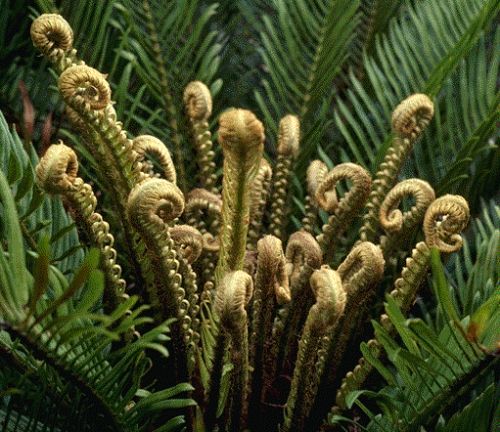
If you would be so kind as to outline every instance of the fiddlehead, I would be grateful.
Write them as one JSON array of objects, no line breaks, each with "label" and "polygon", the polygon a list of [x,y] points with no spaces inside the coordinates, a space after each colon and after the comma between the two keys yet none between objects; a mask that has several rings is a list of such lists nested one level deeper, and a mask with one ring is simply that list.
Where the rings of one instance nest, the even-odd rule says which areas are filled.
[{"label": "fiddlehead", "polygon": [[242,271],[236,271],[225,274],[218,287],[214,305],[214,309],[220,322],[221,330],[215,350],[215,358],[211,376],[212,380],[210,385],[209,404],[207,411],[207,426],[209,430],[215,420],[215,410],[217,406],[219,397],[223,358],[223,354],[230,343],[231,362],[234,366],[228,398],[229,419],[225,430],[239,432],[243,405],[246,399],[248,372],[248,350],[247,313],[245,309],[252,295],[253,289],[252,278],[246,273]]},{"label": "fiddlehead", "polygon": [[432,119],[434,111],[433,102],[424,94],[413,94],[399,104],[395,109],[392,116],[392,126],[394,137],[392,144],[377,172],[367,204],[367,211],[363,218],[364,223],[360,231],[360,237],[362,241],[374,241],[378,232],[378,219],[380,207],[386,195],[396,182],[403,163],[411,152],[415,142]]},{"label": "fiddlehead", "polygon": [[60,142],[59,144],[51,145],[39,162],[36,168],[37,183],[46,192],[52,194],[60,194],[65,197],[76,216],[77,221],[82,225],[89,239],[100,249],[102,267],[105,275],[107,288],[104,293],[104,304],[107,311],[111,312],[126,296],[125,292],[126,282],[121,276],[121,268],[116,262],[117,253],[113,246],[115,240],[109,231],[109,225],[96,210],[97,200],[90,185],[86,184],[78,175],[78,162],[77,157],[73,150]]},{"label": "fiddlehead", "polygon": [[176,225],[170,228],[170,235],[178,247],[179,250],[184,259],[190,264],[196,261],[200,256],[202,252],[204,241],[202,234],[195,228],[189,225]]},{"label": "fiddlehead", "polygon": [[184,101],[186,112],[190,120],[191,124],[192,133],[197,154],[197,162],[200,169],[200,174],[199,179],[202,187],[214,193],[218,192],[216,187],[217,179],[215,171],[214,153],[208,121],[212,111],[212,99],[210,91],[206,85],[199,81],[192,81],[186,87],[184,93]]},{"label": "fiddlehead", "polygon": [[167,180],[153,178],[140,183],[131,191],[127,204],[128,217],[132,225],[138,231],[145,243],[148,257],[152,264],[151,269],[154,279],[154,284],[148,284],[149,300],[162,321],[168,318],[175,317],[179,320],[174,325],[173,337],[174,347],[174,356],[176,363],[176,372],[182,376],[187,376],[187,360],[185,343],[190,341],[193,334],[191,327],[191,319],[188,315],[189,302],[184,299],[185,290],[180,287],[182,278],[179,269],[179,262],[173,241],[170,235],[169,224],[183,213],[184,207],[184,196],[177,186]]},{"label": "fiddlehead", "polygon": [[286,406],[283,431],[304,430],[305,422],[315,397],[321,372],[323,362],[319,357],[319,351],[326,337],[327,340],[332,329],[344,312],[346,297],[339,274],[325,265],[311,275],[310,284],[317,302],[310,309],[300,340],[298,353],[291,385],[291,389]]},{"label": "fiddlehead", "polygon": [[[469,218],[469,208],[467,202],[463,197],[456,195],[445,195],[432,202],[425,213],[423,225],[425,237],[425,241],[417,243],[410,258],[408,258],[399,278],[395,281],[394,288],[389,295],[396,301],[397,306],[405,313],[410,308],[414,301],[418,290],[428,272],[431,247],[437,247],[441,252],[448,253],[457,251],[462,246],[462,239],[460,233],[467,225]],[[343,381],[336,398],[337,404],[340,408],[345,408],[345,398],[349,392],[359,388],[372,370],[372,365],[362,358],[353,371],[348,373]],[[369,350],[372,357],[378,357],[382,351],[381,345],[375,338],[365,344],[365,349]],[[380,319],[381,323],[388,331],[392,330],[392,325],[387,315],[383,314]]]},{"label": "fiddlehead", "polygon": [[[79,65],[67,68],[59,77],[59,88],[63,97],[68,105],[74,110],[91,131],[99,136],[100,140],[105,146],[109,159],[113,160],[113,174],[120,183],[120,187],[128,193],[137,183],[143,180],[146,176],[142,171],[142,165],[138,160],[137,154],[133,148],[132,141],[128,139],[125,132],[115,117],[108,115],[107,108],[111,102],[111,93],[109,85],[102,74],[98,71],[87,66]],[[121,197],[125,201],[127,197]]]},{"label": "fiddlehead", "polygon": [[[332,214],[329,218],[328,223],[324,225],[322,234],[318,236],[318,242],[323,250],[324,256],[323,260],[326,264],[334,257],[334,240],[346,230],[349,224],[364,206],[370,192],[371,182],[370,176],[366,170],[358,165],[350,163],[344,163],[337,166],[327,174],[317,188],[315,197],[319,205],[325,210]],[[352,186],[348,191],[339,201],[335,190],[337,183],[342,180],[348,180],[352,182]]]},{"label": "fiddlehead", "polygon": [[460,234],[467,225],[470,217],[470,213],[467,201],[462,197],[458,195],[444,195],[434,201],[428,209],[425,215],[423,225],[424,232],[427,244],[431,247],[436,246],[442,253],[450,253],[458,251],[461,247],[463,242]]},{"label": "fiddlehead", "polygon": [[242,269],[246,246],[246,241],[249,221],[250,191],[251,184],[258,170],[263,151],[264,129],[261,122],[250,111],[239,109],[232,109],[222,114],[220,118],[219,139],[224,154],[222,224],[220,234],[220,244],[219,259],[215,274],[216,284],[226,272]]},{"label": "fiddlehead", "polygon": [[[379,214],[380,224],[387,234],[387,236],[381,239],[381,247],[387,257],[392,249],[398,244],[422,221],[425,213],[430,204],[435,200],[435,194],[433,189],[427,182],[417,179],[409,179],[399,183],[388,193],[381,206]],[[415,204],[407,211],[403,212],[398,208],[405,197],[410,197],[415,200]]]},{"label": "fiddlehead", "polygon": [[384,270],[384,260],[381,249],[377,246],[368,242],[359,242],[351,251],[341,264],[337,270],[342,282],[346,295],[345,313],[339,320],[336,326],[322,346],[323,355],[321,364],[329,366],[320,371],[318,396],[314,402],[310,418],[319,419],[323,418],[325,413],[330,407],[327,400],[319,395],[330,394],[335,388],[335,383],[339,375],[339,371],[342,367],[343,360],[359,354],[358,350],[359,342],[359,334],[368,313],[376,292],[376,288],[383,276]]},{"label": "fiddlehead", "polygon": [[[319,185],[322,182],[328,171],[326,164],[319,160],[315,160],[308,166],[306,179],[307,183],[307,195],[305,201],[305,213],[302,222],[303,229],[309,233],[314,234],[314,229],[316,222],[318,210],[318,204],[316,200],[316,192]],[[328,196],[329,192],[324,193]]]},{"label": "fiddlehead", "polygon": [[248,235],[248,241],[247,246],[248,250],[255,250],[256,246],[261,234],[263,227],[263,220],[265,211],[270,193],[271,186],[272,172],[271,166],[266,159],[262,158],[260,163],[260,167],[252,185],[250,201],[250,225]]},{"label": "fiddlehead", "polygon": [[380,281],[384,272],[384,259],[379,247],[369,242],[362,242],[354,247],[338,268],[338,272],[341,277],[343,285],[347,293],[348,300],[360,294],[365,294],[365,290]]},{"label": "fiddlehead", "polygon": [[281,240],[268,234],[257,243],[257,267],[255,279],[254,299],[252,305],[252,325],[250,354],[250,363],[253,368],[251,383],[251,397],[249,409],[249,422],[256,418],[259,403],[265,392],[271,385],[271,376],[268,371],[273,359],[270,355],[272,350],[272,330],[274,314],[278,305],[290,302],[290,294],[287,275],[285,268],[285,256],[283,252]]},{"label": "fiddlehead", "polygon": [[43,14],[33,21],[30,31],[32,41],[35,47],[55,65],[58,70],[61,71],[76,63],[81,64],[82,62],[76,59],[76,50],[73,49],[73,32],[71,27],[65,19],[61,15],[55,14]]},{"label": "fiddlehead", "polygon": [[133,139],[133,148],[137,154],[137,158],[142,164],[143,169],[149,176],[154,176],[154,165],[146,159],[147,154],[156,157],[162,171],[161,174],[163,178],[175,184],[177,179],[176,172],[170,153],[162,141],[155,137],[150,135],[141,135]]},{"label": "fiddlehead", "polygon": [[[270,378],[266,377],[264,383],[268,386],[279,371],[282,365],[290,360],[295,356],[297,347],[296,335],[300,334],[309,310],[314,301],[312,293],[309,289],[309,280],[313,272],[321,267],[322,261],[322,251],[314,237],[306,231],[301,230],[292,234],[288,241],[286,249],[286,271],[290,281],[291,301],[280,310],[277,318],[274,323],[269,358],[273,358],[273,363],[269,365],[266,373]],[[264,389],[265,394],[270,389]]]},{"label": "fiddlehead", "polygon": [[269,233],[283,240],[284,223],[287,219],[288,184],[290,175],[290,171],[294,160],[297,155],[299,150],[300,134],[300,123],[298,117],[293,115],[287,115],[281,119],[279,126],[278,148],[277,149],[278,154],[276,166],[274,171],[273,186],[271,197],[271,211]]}]

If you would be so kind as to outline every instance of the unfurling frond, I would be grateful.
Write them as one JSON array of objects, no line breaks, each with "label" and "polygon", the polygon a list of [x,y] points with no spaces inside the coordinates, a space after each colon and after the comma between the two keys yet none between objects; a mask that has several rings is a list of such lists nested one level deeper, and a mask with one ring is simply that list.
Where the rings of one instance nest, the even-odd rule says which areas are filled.
[{"label": "unfurling frond", "polygon": [[[371,183],[371,178],[369,174],[365,169],[358,165],[350,163],[344,163],[337,166],[327,174],[317,188],[315,198],[319,205],[325,210],[333,214],[328,218],[328,223],[323,226],[323,233],[317,237],[318,241],[324,253],[324,262],[327,263],[333,258],[335,249],[334,241],[346,230],[351,222],[359,213],[363,207],[370,193]],[[346,193],[340,200],[337,198],[336,185],[342,180],[348,180],[353,184]]]},{"label": "unfurling frond", "polygon": [[55,194],[60,194],[65,197],[76,216],[77,222],[82,225],[84,230],[91,241],[101,251],[101,260],[106,279],[106,289],[104,293],[104,305],[107,312],[113,311],[126,296],[125,292],[126,282],[121,276],[122,270],[116,261],[117,253],[114,247],[114,238],[109,231],[109,225],[99,213],[95,212],[97,201],[91,186],[78,177],[78,162],[76,154],[72,149],[60,142],[59,144],[51,145],[39,162],[36,168],[37,181],[40,187],[48,193]]},{"label": "unfurling frond", "polygon": [[343,314],[346,301],[346,295],[342,285],[340,275],[325,265],[321,269],[317,270],[312,274],[310,282],[316,301],[309,311],[299,344],[299,349],[290,391],[286,406],[284,425],[283,429],[287,431],[304,430],[306,420],[315,397],[324,364],[319,351],[321,347],[329,338],[332,328]]},{"label": "unfurling frond", "polygon": [[249,111],[241,109],[231,109],[222,114],[220,118],[219,139],[224,155],[222,223],[220,237],[220,247],[219,260],[216,271],[216,281],[221,279],[226,272],[242,269],[246,246],[246,240],[249,221],[251,184],[258,171],[263,150],[264,130],[262,123]]},{"label": "unfurling frond", "polygon": [[463,240],[460,234],[467,225],[470,217],[468,203],[464,198],[458,195],[445,195],[435,200],[429,207],[425,215],[423,226],[427,244],[431,247],[435,246],[442,252],[450,253],[455,252],[461,248]]},{"label": "unfurling frond", "polygon": [[155,156],[162,170],[161,175],[167,180],[175,184],[177,179],[176,172],[170,153],[162,141],[155,137],[150,135],[140,135],[133,139],[133,148],[137,155],[138,160],[143,164],[144,168],[148,168],[147,174],[154,175],[154,171],[153,164],[147,161],[146,156]]},{"label": "unfurling frond", "polygon": [[33,21],[30,32],[33,43],[43,54],[49,57],[57,57],[60,52],[67,52],[73,48],[73,31],[71,27],[61,15],[57,14],[44,14]]},{"label": "unfurling frond", "polygon": [[300,123],[298,117],[293,115],[287,115],[281,119],[279,126],[278,151],[277,161],[273,173],[271,197],[270,198],[271,204],[269,233],[283,240],[284,231],[288,215],[288,205],[289,183],[293,163],[299,151],[300,137]]},{"label": "unfurling frond", "polygon": [[403,164],[411,152],[414,144],[432,118],[434,111],[433,103],[429,97],[423,94],[414,94],[401,102],[393,111],[392,122],[394,137],[392,144],[377,172],[367,204],[367,211],[364,217],[364,223],[360,231],[360,236],[362,240],[374,241],[377,235],[379,226],[378,219],[380,207],[385,197],[397,181],[398,176]]}]

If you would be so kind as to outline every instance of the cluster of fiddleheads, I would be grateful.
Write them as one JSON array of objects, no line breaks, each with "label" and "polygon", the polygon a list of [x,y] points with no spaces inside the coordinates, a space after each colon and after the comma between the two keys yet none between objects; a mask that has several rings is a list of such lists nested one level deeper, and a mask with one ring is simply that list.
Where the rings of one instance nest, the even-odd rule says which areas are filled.
[{"label": "cluster of fiddleheads", "polygon": [[[330,172],[322,161],[312,161],[307,172],[307,195],[301,229],[287,237],[286,228],[291,174],[300,143],[300,118],[289,114],[280,120],[276,163],[264,159],[264,126],[251,111],[233,108],[219,115],[218,141],[223,151],[222,190],[217,183],[217,171],[209,121],[212,111],[212,98],[208,87],[200,81],[191,82],[184,91],[185,111],[191,130],[200,175],[191,190],[177,187],[177,159],[174,163],[165,144],[149,134],[130,138],[114,112],[110,86],[104,75],[77,58],[70,26],[58,15],[45,15],[34,21],[31,33],[34,44],[53,62],[59,75],[58,86],[65,103],[68,119],[80,132],[89,151],[100,156],[100,172],[121,221],[116,227],[136,267],[128,284],[122,279],[110,227],[96,211],[98,204],[90,186],[77,176],[78,162],[74,151],[62,144],[51,146],[36,168],[39,184],[48,193],[62,194],[92,242],[100,248],[106,279],[105,306],[111,312],[131,290],[140,295],[142,303],[152,305],[157,323],[173,317],[177,321],[171,326],[173,378],[198,384],[197,399],[207,429],[238,431],[245,427],[259,431],[266,425],[262,416],[270,414],[271,430],[281,423],[283,431],[302,430],[309,424],[319,425],[336,402],[335,412],[344,408],[347,392],[360,388],[372,368],[363,358],[350,373],[348,358],[360,354],[358,345],[366,336],[361,330],[370,314],[384,270],[385,262],[395,252],[404,253],[409,239],[423,225],[425,240],[417,243],[389,294],[404,313],[412,304],[428,271],[430,251],[433,246],[446,253],[457,251],[469,216],[467,201],[454,194],[437,198],[430,184],[416,178],[397,183],[401,167],[433,115],[433,102],[424,94],[411,95],[395,108],[392,119],[393,134],[391,146],[373,181],[364,167],[351,163],[338,164]],[[358,242],[346,251],[344,235],[359,217],[364,217]],[[363,346],[373,359],[381,354],[379,343],[374,338]],[[166,367],[153,359],[153,373],[166,374]],[[393,330],[385,313],[379,323],[388,331]],[[318,214],[329,213],[326,225],[318,226]],[[281,378],[288,377],[289,389],[278,389]],[[406,210],[404,200],[410,198],[416,202]]]}]

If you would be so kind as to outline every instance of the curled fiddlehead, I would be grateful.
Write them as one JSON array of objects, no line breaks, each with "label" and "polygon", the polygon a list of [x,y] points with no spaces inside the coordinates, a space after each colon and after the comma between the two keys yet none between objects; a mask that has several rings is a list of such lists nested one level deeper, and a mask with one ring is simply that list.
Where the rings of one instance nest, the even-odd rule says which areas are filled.
[{"label": "curled fiddlehead", "polygon": [[380,281],[383,275],[384,269],[384,259],[379,247],[369,242],[362,242],[354,247],[338,268],[338,272],[341,277],[343,285],[347,293],[349,299],[355,296],[360,292],[364,292],[367,288]]},{"label": "curled fiddlehead", "polygon": [[73,64],[82,62],[76,59],[76,50],[73,49],[73,32],[71,27],[63,17],[57,14],[42,14],[33,21],[30,31],[31,38],[34,46],[56,66],[61,71]]},{"label": "curled fiddlehead", "polygon": [[[317,188],[315,198],[319,205],[325,210],[331,213],[327,224],[324,225],[322,234],[318,238],[318,242],[323,250],[325,263],[331,260],[334,255],[334,240],[339,236],[347,229],[348,225],[364,206],[370,192],[371,180],[369,173],[365,169],[358,165],[350,163],[339,164],[325,176]],[[352,186],[339,201],[335,189],[337,183],[342,180],[348,180],[352,182]]]},{"label": "curled fiddlehead", "polygon": [[62,73],[59,79],[59,89],[64,99],[73,101],[75,104],[84,106],[89,110],[101,110],[107,106],[111,101],[111,90],[109,84],[101,73],[95,69],[84,65],[77,65],[69,68]]},{"label": "curled fiddlehead", "polygon": [[218,138],[224,152],[223,177],[223,193],[222,222],[220,234],[220,244],[219,259],[215,274],[216,282],[221,279],[226,272],[242,269],[246,247],[246,242],[249,220],[250,194],[251,184],[257,173],[262,155],[264,138],[264,129],[261,122],[249,111],[241,109],[231,109],[222,114],[219,121],[220,125]]},{"label": "curled fiddlehead", "polygon": [[295,288],[303,284],[304,281],[308,280],[313,270],[319,268],[322,263],[322,254],[320,246],[312,235],[305,231],[301,230],[294,233],[290,236],[286,247],[287,273],[290,279],[292,290],[292,294],[295,295]]},{"label": "curled fiddlehead", "polygon": [[[128,193],[137,183],[143,180],[146,176],[142,171],[142,165],[138,159],[137,153],[134,151],[132,141],[128,138],[120,123],[115,116],[109,115],[109,106],[111,102],[111,90],[103,74],[93,68],[83,65],[76,65],[68,68],[62,72],[59,78],[59,89],[65,101],[87,126],[91,132],[96,134],[104,146],[109,159],[113,161],[112,171],[116,179],[121,183],[120,187]],[[126,201],[126,195],[122,200]]]},{"label": "curled fiddlehead", "polygon": [[394,138],[391,146],[387,152],[383,162],[378,169],[368,201],[363,225],[360,231],[361,240],[375,241],[379,228],[378,221],[380,207],[386,195],[396,182],[399,173],[404,162],[412,150],[415,142],[432,119],[434,112],[433,102],[424,94],[413,94],[401,102],[395,109],[392,116],[392,126]]},{"label": "curled fiddlehead", "polygon": [[308,312],[314,301],[312,293],[309,289],[309,280],[313,272],[321,267],[322,261],[322,251],[314,237],[308,232],[301,230],[292,234],[289,238],[286,249],[286,272],[290,282],[291,301],[283,306],[279,311],[273,326],[272,337],[272,342],[269,349],[268,362],[264,384],[268,387],[263,389],[264,393],[264,399],[267,400],[267,394],[272,381],[280,371],[281,367],[295,356],[297,347],[296,335],[300,333],[305,321]]},{"label": "curled fiddlehead", "polygon": [[177,256],[174,242],[171,238],[169,224],[181,215],[184,209],[184,198],[182,193],[176,185],[164,179],[150,178],[140,183],[131,191],[127,204],[128,217],[132,225],[141,236],[146,245],[147,258],[152,262],[151,270],[154,278],[154,283],[147,286],[150,302],[161,320],[174,317],[179,319],[173,325],[174,358],[177,373],[183,376],[187,376],[187,361],[186,342],[190,342],[193,335],[191,327],[192,318],[188,315],[189,301],[185,299],[185,292],[181,285],[180,260]]},{"label": "curled fiddlehead", "polygon": [[272,345],[272,331],[274,315],[277,305],[287,303],[290,299],[290,294],[287,275],[285,269],[286,263],[281,241],[272,235],[268,235],[259,240],[257,247],[257,268],[255,278],[255,284],[252,319],[252,325],[250,355],[250,362],[253,367],[253,371],[251,383],[251,397],[249,409],[249,419],[251,422],[257,410],[260,400],[272,383],[269,368],[274,359],[271,357]]},{"label": "curled fiddlehead", "polygon": [[162,141],[155,137],[150,135],[141,135],[133,139],[133,148],[137,154],[138,160],[142,163],[143,167],[147,174],[154,175],[154,171],[153,164],[147,161],[146,156],[149,155],[155,156],[162,170],[162,176],[167,180],[175,184],[177,179],[175,168],[170,153]]},{"label": "curled fiddlehead", "polygon": [[261,158],[260,167],[252,185],[250,201],[250,225],[248,235],[248,241],[247,248],[254,251],[261,234],[263,227],[263,219],[269,196],[271,187],[272,171],[271,167],[265,158]]},{"label": "curled fiddlehead", "polygon": [[199,178],[202,187],[214,193],[217,193],[216,182],[217,184],[217,177],[215,171],[214,153],[208,121],[212,111],[212,99],[210,91],[206,85],[199,81],[192,81],[186,87],[184,93],[184,102],[187,114],[190,120],[194,143],[197,153],[197,162],[200,169],[200,174]]},{"label": "curled fiddlehead", "polygon": [[116,262],[117,253],[113,246],[115,240],[109,231],[109,225],[96,210],[97,200],[90,185],[86,184],[78,175],[78,161],[75,152],[69,147],[60,142],[49,147],[44,155],[40,160],[36,168],[37,183],[46,192],[52,194],[60,194],[65,197],[76,216],[77,222],[81,223],[89,239],[101,250],[101,261],[106,280],[106,289],[104,293],[104,302],[106,310],[111,311],[124,299],[126,283],[121,276],[121,268]]},{"label": "curled fiddlehead", "polygon": [[[326,164],[319,160],[312,161],[307,170],[306,180],[307,182],[307,195],[305,201],[305,213],[302,222],[303,229],[312,234],[314,233],[314,228],[316,223],[318,208],[318,204],[316,200],[316,192],[318,187],[321,183],[328,172]],[[328,200],[330,192],[324,192]],[[336,195],[334,191],[334,199]]]},{"label": "curled fiddlehead", "polygon": [[243,271],[234,271],[226,274],[218,287],[214,306],[214,310],[220,322],[221,330],[215,348],[214,362],[211,374],[211,379],[206,420],[207,427],[211,428],[215,421],[215,413],[218,403],[223,362],[226,349],[230,345],[231,360],[233,367],[231,383],[226,408],[229,413],[226,429],[232,431],[239,431],[244,403],[246,399],[248,372],[248,348],[247,313],[245,309],[252,295],[253,289],[252,277]]},{"label": "curled fiddlehead", "polygon": [[351,251],[341,264],[337,270],[341,279],[346,295],[345,313],[339,320],[336,326],[322,346],[323,353],[322,364],[329,366],[322,371],[319,383],[319,389],[311,413],[311,418],[322,418],[329,408],[328,401],[322,395],[331,393],[335,388],[335,382],[345,359],[351,357],[353,353],[358,353],[359,339],[360,333],[376,292],[376,288],[383,276],[384,268],[384,260],[381,248],[369,242],[359,242]]},{"label": "curled fiddlehead", "polygon": [[283,238],[283,232],[287,218],[288,185],[292,164],[297,155],[299,150],[300,134],[300,123],[298,117],[293,115],[287,115],[281,119],[279,126],[278,149],[277,147],[278,155],[273,180],[273,189],[271,195],[271,210],[269,232],[279,238]]},{"label": "curled fiddlehead", "polygon": [[[388,193],[381,206],[379,214],[380,224],[387,234],[387,236],[381,238],[381,246],[386,256],[388,256],[391,250],[408,236],[415,227],[420,224],[428,207],[435,200],[435,194],[433,189],[427,182],[417,179],[408,179],[399,183]],[[403,212],[398,208],[401,204],[402,200],[407,197],[414,198],[415,204],[407,211]]]},{"label": "curled fiddlehead", "polygon": [[172,238],[177,245],[182,255],[190,265],[199,258],[202,252],[204,241],[202,234],[195,228],[189,225],[176,225],[170,228],[170,234]]},{"label": "curled fiddlehead", "polygon": [[427,244],[431,247],[435,246],[442,252],[449,253],[458,251],[461,247],[463,242],[460,234],[468,223],[470,215],[468,204],[464,198],[458,195],[444,195],[434,201],[428,209],[425,215],[423,225],[424,232]]},{"label": "curled fiddlehead", "polygon": [[315,397],[324,362],[321,358],[321,348],[344,311],[346,299],[345,292],[342,286],[340,275],[325,265],[311,275],[310,284],[317,302],[312,306],[307,317],[299,344],[299,348],[289,395],[286,405],[284,425],[283,430],[287,431],[304,430],[306,420]]},{"label": "curled fiddlehead", "polygon": [[[429,266],[431,247],[437,247],[441,252],[448,253],[457,251],[462,246],[462,239],[460,233],[467,225],[469,218],[469,209],[467,201],[463,197],[456,195],[445,195],[432,202],[425,213],[423,225],[425,237],[425,241],[417,243],[410,258],[408,258],[399,278],[395,281],[393,290],[389,293],[403,313],[409,310],[415,299],[417,292],[427,273]],[[348,373],[342,383],[341,387],[337,393],[337,405],[341,408],[345,408],[345,398],[349,392],[359,388],[372,370],[372,365],[362,358],[353,371]],[[364,346],[369,350],[372,357],[378,357],[382,351],[381,345],[376,339],[372,339]],[[382,325],[387,331],[392,331],[392,325],[387,315],[383,314],[379,320]]]}]

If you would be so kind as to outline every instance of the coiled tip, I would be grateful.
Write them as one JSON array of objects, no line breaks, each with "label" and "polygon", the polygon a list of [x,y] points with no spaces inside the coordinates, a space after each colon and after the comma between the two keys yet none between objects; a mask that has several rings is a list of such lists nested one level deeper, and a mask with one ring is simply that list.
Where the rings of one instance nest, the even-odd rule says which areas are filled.
[{"label": "coiled tip", "polygon": [[[428,207],[435,199],[435,194],[433,188],[425,181],[418,179],[408,179],[399,183],[388,192],[380,208],[379,215],[380,224],[388,233],[396,233],[402,230],[404,226],[413,226],[420,222],[424,216],[425,212]],[[403,213],[398,208],[405,197],[411,197],[415,199],[415,204],[407,211]]]},{"label": "coiled tip", "polygon": [[132,140],[134,150],[138,155],[140,161],[144,161],[147,155],[152,155],[156,157],[162,169],[162,173],[166,180],[167,180],[175,184],[177,179],[175,167],[170,154],[164,143],[156,137],[149,135],[141,135]]},{"label": "coiled tip", "polygon": [[338,268],[338,272],[341,278],[344,287],[349,295],[355,291],[362,290],[377,283],[382,279],[384,272],[385,262],[381,248],[370,242],[362,242],[353,248],[345,259]]},{"label": "coiled tip", "polygon": [[314,271],[310,278],[310,285],[316,298],[316,302],[312,309],[316,315],[316,325],[323,330],[334,324],[339,317],[344,311],[346,300],[346,295],[339,273],[333,270],[328,265],[324,265],[319,269]]},{"label": "coiled tip", "polygon": [[395,133],[396,133],[403,138],[415,139],[425,128],[433,117],[434,111],[434,105],[431,99],[426,94],[413,94],[401,102],[395,109],[392,116],[392,127]]},{"label": "coiled tip", "polygon": [[61,94],[67,103],[72,104],[70,102],[83,103],[93,110],[100,110],[105,108],[111,101],[111,89],[104,75],[94,68],[84,65],[75,65],[68,68],[60,74],[58,83]]},{"label": "coiled tip", "polygon": [[215,309],[220,319],[222,326],[229,331],[240,329],[246,325],[246,312],[245,308],[253,294],[253,282],[250,275],[243,271],[236,271],[226,274],[221,281],[217,290],[215,301]]},{"label": "coiled tip", "polygon": [[78,161],[75,152],[69,147],[61,143],[51,145],[41,159],[36,167],[36,179],[39,186],[48,193],[55,194],[60,194],[72,189],[78,172]]},{"label": "coiled tip", "polygon": [[436,246],[441,252],[448,253],[455,252],[461,248],[463,241],[460,234],[468,224],[470,216],[470,210],[467,202],[462,196],[456,195],[445,195],[438,198],[430,205],[425,214],[423,226],[426,242],[430,246]]},{"label": "coiled tip", "polygon": [[264,128],[262,124],[252,112],[247,110],[234,108],[225,112],[220,116],[219,123],[219,132],[218,139],[226,155],[238,157],[246,157],[247,154],[256,152],[261,153],[263,149],[264,137]]},{"label": "coiled tip", "polygon": [[200,81],[191,81],[186,87],[184,91],[183,99],[188,116],[193,120],[198,121],[206,121],[210,116],[212,112],[212,99],[210,91],[204,83]]},{"label": "coiled tip", "polygon": [[175,184],[163,179],[153,178],[144,181],[136,185],[129,194],[127,205],[127,209],[130,220],[134,226],[141,228],[144,223],[144,220],[152,218],[159,218],[165,223],[169,223],[181,215],[184,209],[184,197],[181,191]]},{"label": "coiled tip", "polygon": [[299,151],[300,137],[300,122],[298,117],[294,115],[289,114],[282,118],[279,125],[278,153],[282,155],[296,157]]},{"label": "coiled tip", "polygon": [[46,56],[56,55],[71,50],[73,46],[73,32],[71,27],[65,19],[61,15],[55,14],[43,14],[34,20],[31,26],[30,33],[33,44],[38,49]]},{"label": "coiled tip", "polygon": [[362,207],[367,199],[371,189],[371,176],[364,168],[359,165],[352,163],[343,163],[336,166],[328,173],[324,177],[322,181],[317,188],[315,198],[319,206],[329,213],[335,212],[340,202],[337,197],[336,189],[337,183],[341,180],[348,180],[352,182],[351,190],[347,192],[343,199],[348,203],[350,207],[354,209]]},{"label": "coiled tip", "polygon": [[204,243],[204,239],[201,233],[195,228],[189,225],[177,225],[170,228],[170,236],[179,247],[181,254],[186,260],[190,264],[196,261],[200,256],[202,252]]},{"label": "coiled tip", "polygon": [[274,236],[270,235],[266,235],[257,242],[258,260],[258,270],[263,271],[267,274],[272,275],[274,282],[274,292],[277,302],[281,304],[289,302],[291,298],[290,293],[288,277],[286,273],[286,261],[282,246],[281,240]]},{"label": "coiled tip", "polygon": [[322,252],[321,248],[313,235],[303,230],[301,230],[294,233],[289,237],[286,249],[287,273],[292,281],[298,276],[301,270],[305,267],[313,269],[318,269],[322,263]]}]

